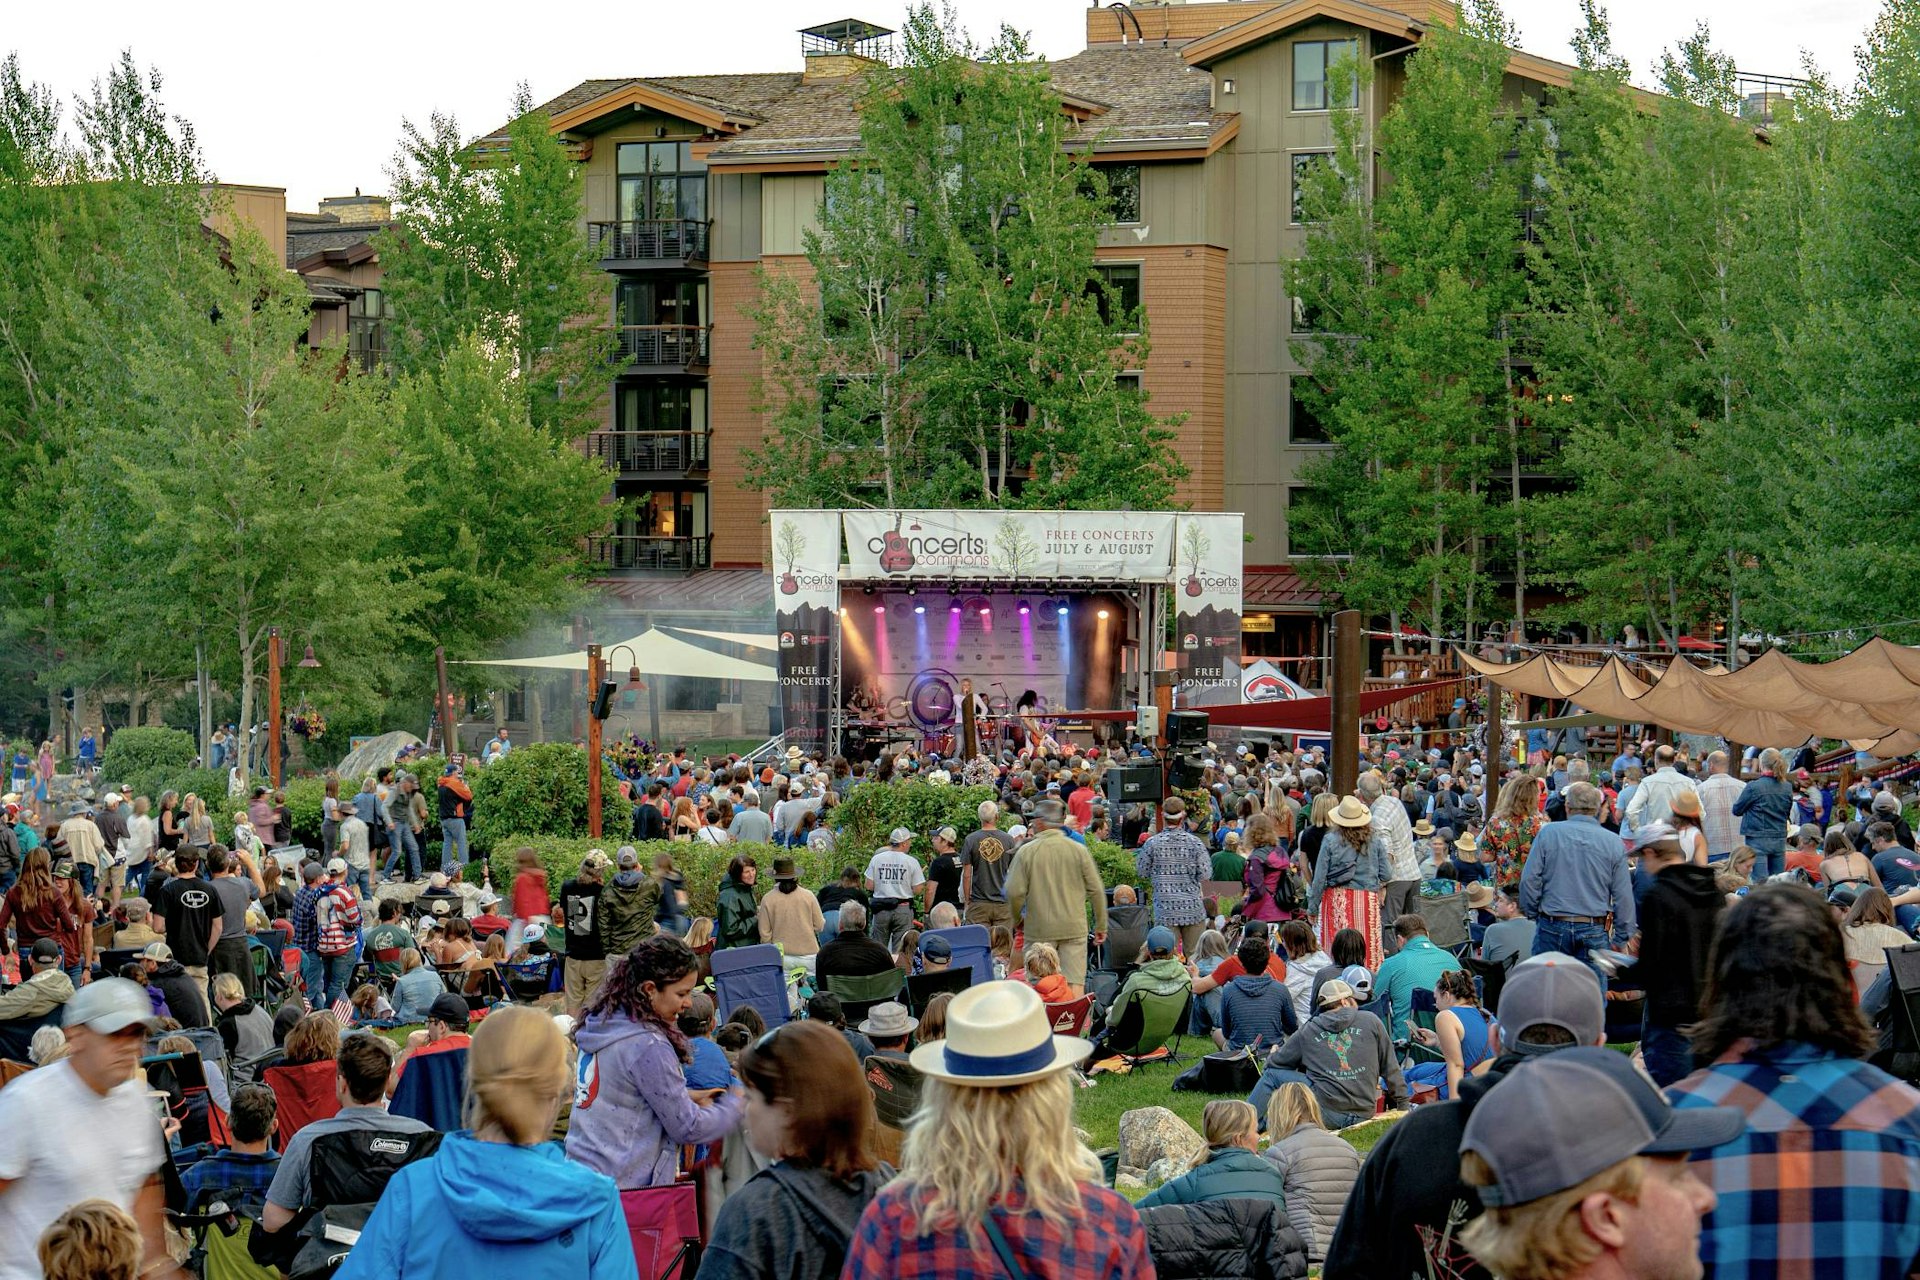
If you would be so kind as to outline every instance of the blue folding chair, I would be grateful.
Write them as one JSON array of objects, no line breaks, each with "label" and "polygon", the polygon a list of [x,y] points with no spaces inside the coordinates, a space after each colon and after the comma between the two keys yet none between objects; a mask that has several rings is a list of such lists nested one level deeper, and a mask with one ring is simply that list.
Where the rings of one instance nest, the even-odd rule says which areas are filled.
[{"label": "blue folding chair", "polygon": [[408,1059],[389,1106],[390,1113],[415,1119],[442,1133],[453,1132],[462,1128],[466,1086],[467,1048],[458,1048]]},{"label": "blue folding chair", "polygon": [[972,970],[972,982],[976,984],[993,980],[994,974],[989,930],[985,925],[971,924],[928,931],[922,935],[922,944],[928,937],[941,937],[948,941],[952,949],[951,971]]},{"label": "blue folding chair", "polygon": [[743,1005],[751,1005],[759,1012],[769,1030],[784,1024],[790,1015],[785,974],[781,952],[771,943],[715,951],[710,958],[719,1020],[723,1023],[729,1020],[732,1011]]}]

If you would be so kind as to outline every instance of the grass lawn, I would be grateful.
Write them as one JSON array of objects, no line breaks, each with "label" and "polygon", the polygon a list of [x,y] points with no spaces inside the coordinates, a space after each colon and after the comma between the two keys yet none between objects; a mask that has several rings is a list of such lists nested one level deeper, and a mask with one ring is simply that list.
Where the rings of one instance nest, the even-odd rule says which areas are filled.
[{"label": "grass lawn", "polygon": [[731,754],[743,755],[760,746],[765,738],[717,738],[686,743],[689,757],[697,761],[716,756]]}]

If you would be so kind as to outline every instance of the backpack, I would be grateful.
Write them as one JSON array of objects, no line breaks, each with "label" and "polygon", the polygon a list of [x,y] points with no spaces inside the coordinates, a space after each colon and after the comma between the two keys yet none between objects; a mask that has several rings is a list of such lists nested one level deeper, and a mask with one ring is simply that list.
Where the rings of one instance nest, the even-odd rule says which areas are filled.
[{"label": "backpack", "polygon": [[316,920],[319,930],[316,950],[323,956],[338,956],[351,951],[361,923],[361,914],[359,905],[345,885],[334,885],[315,902]]},{"label": "backpack", "polygon": [[[1270,896],[1280,911],[1290,914],[1304,909],[1305,895],[1298,873],[1291,865],[1283,869],[1270,868],[1265,861],[1265,853],[1248,857],[1243,874],[1243,886],[1246,890],[1245,905],[1254,905]],[[1274,879],[1270,890],[1267,882],[1270,873]]]}]

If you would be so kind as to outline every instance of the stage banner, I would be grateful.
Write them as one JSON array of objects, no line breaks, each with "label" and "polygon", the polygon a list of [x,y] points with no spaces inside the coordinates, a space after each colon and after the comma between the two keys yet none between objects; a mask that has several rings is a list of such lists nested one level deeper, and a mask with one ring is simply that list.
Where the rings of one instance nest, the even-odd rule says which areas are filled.
[{"label": "stage banner", "polygon": [[1243,690],[1240,665],[1243,549],[1242,518],[1239,514],[1182,514],[1177,517],[1177,561],[1174,575],[1175,629],[1179,676],[1177,704],[1183,708],[1240,703]]},{"label": "stage banner", "polygon": [[[938,580],[957,579],[1029,582],[1069,579],[1115,582],[1168,581],[1175,562],[1175,514],[1167,513],[965,510],[875,511],[844,512],[849,577],[856,579]],[[1239,574],[1238,546],[1234,548],[1234,574]],[[1236,612],[1240,599],[1236,583],[1233,594]]]},{"label": "stage banner", "polygon": [[841,529],[838,512],[778,510],[769,513],[776,598],[777,664],[786,742],[808,751],[827,747],[829,709],[833,696],[831,656],[838,629],[838,580]]}]

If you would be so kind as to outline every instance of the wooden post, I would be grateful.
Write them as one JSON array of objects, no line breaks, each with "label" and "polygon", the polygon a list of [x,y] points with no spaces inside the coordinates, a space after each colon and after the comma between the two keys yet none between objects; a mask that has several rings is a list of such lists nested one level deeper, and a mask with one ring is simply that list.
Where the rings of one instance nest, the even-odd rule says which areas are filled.
[{"label": "wooden post", "polygon": [[454,715],[453,702],[448,686],[447,666],[443,647],[437,646],[435,650],[437,681],[438,711],[441,723],[443,752],[450,760],[459,750],[456,719]]},{"label": "wooden post", "polygon": [[601,648],[598,644],[588,644],[586,682],[588,694],[586,721],[586,749],[588,774],[589,836],[598,840],[602,834],[602,722],[593,710],[593,703],[597,698],[602,677]]},{"label": "wooden post", "polygon": [[1329,686],[1331,697],[1331,749],[1330,774],[1335,793],[1342,796],[1352,793],[1357,782],[1361,693],[1364,679],[1364,637],[1362,616],[1358,610],[1342,610],[1334,615],[1332,625],[1333,650]]},{"label": "wooden post", "polygon": [[1489,679],[1483,678],[1486,702],[1487,748],[1483,761],[1481,818],[1483,827],[1490,818],[1503,767],[1505,725],[1501,710],[1502,689]]},{"label": "wooden post", "polygon": [[268,755],[269,775],[273,786],[278,789],[282,784],[281,731],[281,639],[277,626],[269,627],[268,644]]}]

